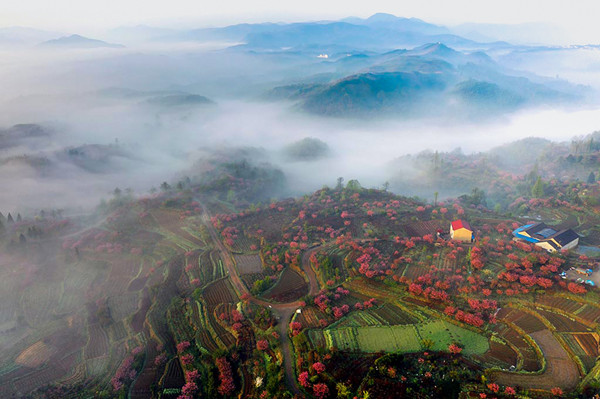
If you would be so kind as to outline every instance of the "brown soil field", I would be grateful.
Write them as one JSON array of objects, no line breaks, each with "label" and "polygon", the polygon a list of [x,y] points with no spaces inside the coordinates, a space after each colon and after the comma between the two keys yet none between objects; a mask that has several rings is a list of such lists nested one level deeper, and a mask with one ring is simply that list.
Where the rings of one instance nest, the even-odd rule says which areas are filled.
[{"label": "brown soil field", "polygon": [[549,390],[557,386],[568,392],[573,390],[579,382],[580,378],[577,366],[565,350],[549,330],[543,330],[532,333],[531,336],[540,347],[546,359],[547,363],[546,370],[541,374],[535,374],[529,375],[510,372],[496,372],[492,374],[492,379],[503,385],[517,386],[528,389],[536,389]]}]

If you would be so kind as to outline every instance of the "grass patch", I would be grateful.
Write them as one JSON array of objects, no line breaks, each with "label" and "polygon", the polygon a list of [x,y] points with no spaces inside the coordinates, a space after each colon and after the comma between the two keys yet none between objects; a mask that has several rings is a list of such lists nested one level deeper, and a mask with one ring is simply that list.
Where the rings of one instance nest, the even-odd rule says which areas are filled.
[{"label": "grass patch", "polygon": [[327,347],[335,347],[342,350],[369,352],[377,352],[381,351],[390,352],[410,353],[427,349],[422,346],[423,340],[430,340],[434,343],[431,349],[438,351],[446,351],[450,343],[459,342],[464,348],[463,353],[467,355],[484,354],[489,348],[489,343],[487,337],[472,331],[441,320],[436,320],[423,323],[406,325],[384,326],[346,327],[321,330],[311,330],[309,334],[311,341],[316,342],[324,338]]}]

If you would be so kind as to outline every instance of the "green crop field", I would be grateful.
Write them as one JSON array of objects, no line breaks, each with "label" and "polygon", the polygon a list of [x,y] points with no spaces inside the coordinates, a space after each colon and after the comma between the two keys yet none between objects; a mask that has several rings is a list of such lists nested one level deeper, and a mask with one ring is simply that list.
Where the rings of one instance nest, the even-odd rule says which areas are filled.
[{"label": "green crop field", "polygon": [[357,335],[357,339],[360,350],[367,352],[387,351],[392,352],[415,352],[421,349],[420,339],[414,325],[406,325],[408,326],[373,327],[359,328]]},{"label": "green crop field", "polygon": [[324,338],[327,347],[335,347],[339,349],[368,352],[377,352],[381,351],[406,353],[419,351],[425,349],[422,345],[422,340],[431,340],[434,344],[432,350],[445,351],[451,343],[458,342],[463,346],[465,355],[482,354],[489,349],[488,339],[482,335],[442,320],[437,320],[418,324],[407,325],[385,326],[347,327],[310,331],[309,336],[312,342],[317,342]]},{"label": "green crop field", "polygon": [[433,341],[434,345],[432,349],[437,350],[446,350],[449,345],[454,342],[460,343],[464,348],[463,353],[467,355],[481,354],[485,352],[489,349],[489,343],[487,337],[472,331],[441,320],[438,320],[418,325],[418,329],[419,333],[423,339],[429,339]]}]

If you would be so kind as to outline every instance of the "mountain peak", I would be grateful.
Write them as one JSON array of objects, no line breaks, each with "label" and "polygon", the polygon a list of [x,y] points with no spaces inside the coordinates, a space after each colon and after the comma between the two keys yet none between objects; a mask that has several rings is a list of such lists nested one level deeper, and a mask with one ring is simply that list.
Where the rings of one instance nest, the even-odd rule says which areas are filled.
[{"label": "mountain peak", "polygon": [[376,13],[367,18],[368,21],[376,22],[389,21],[394,21],[398,19],[404,19],[388,13]]},{"label": "mountain peak", "polygon": [[411,50],[412,53],[419,55],[451,55],[459,53],[451,48],[440,42],[436,42],[434,43],[428,43]]},{"label": "mountain peak", "polygon": [[125,46],[118,44],[110,43],[95,39],[88,38],[78,34],[70,34],[72,35],[65,36],[55,39],[50,40],[40,43],[40,46],[49,47],[74,48],[122,48]]}]

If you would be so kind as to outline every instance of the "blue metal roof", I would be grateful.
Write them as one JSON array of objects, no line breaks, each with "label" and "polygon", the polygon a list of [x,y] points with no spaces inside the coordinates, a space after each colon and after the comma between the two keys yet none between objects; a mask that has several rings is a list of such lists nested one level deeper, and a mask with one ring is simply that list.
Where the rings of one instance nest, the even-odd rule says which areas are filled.
[{"label": "blue metal roof", "polygon": [[545,238],[547,238],[557,233],[557,231],[553,229],[549,228],[546,228],[536,233],[544,237]]},{"label": "blue metal roof", "polygon": [[520,227],[513,231],[513,235],[517,235],[516,234],[521,232],[525,230],[534,225],[535,224],[529,224]]},{"label": "blue metal roof", "polygon": [[540,242],[540,240],[533,238],[520,234],[523,231],[534,225],[535,224],[529,224],[520,227],[514,230],[512,234],[516,237],[523,240],[534,244]]}]

